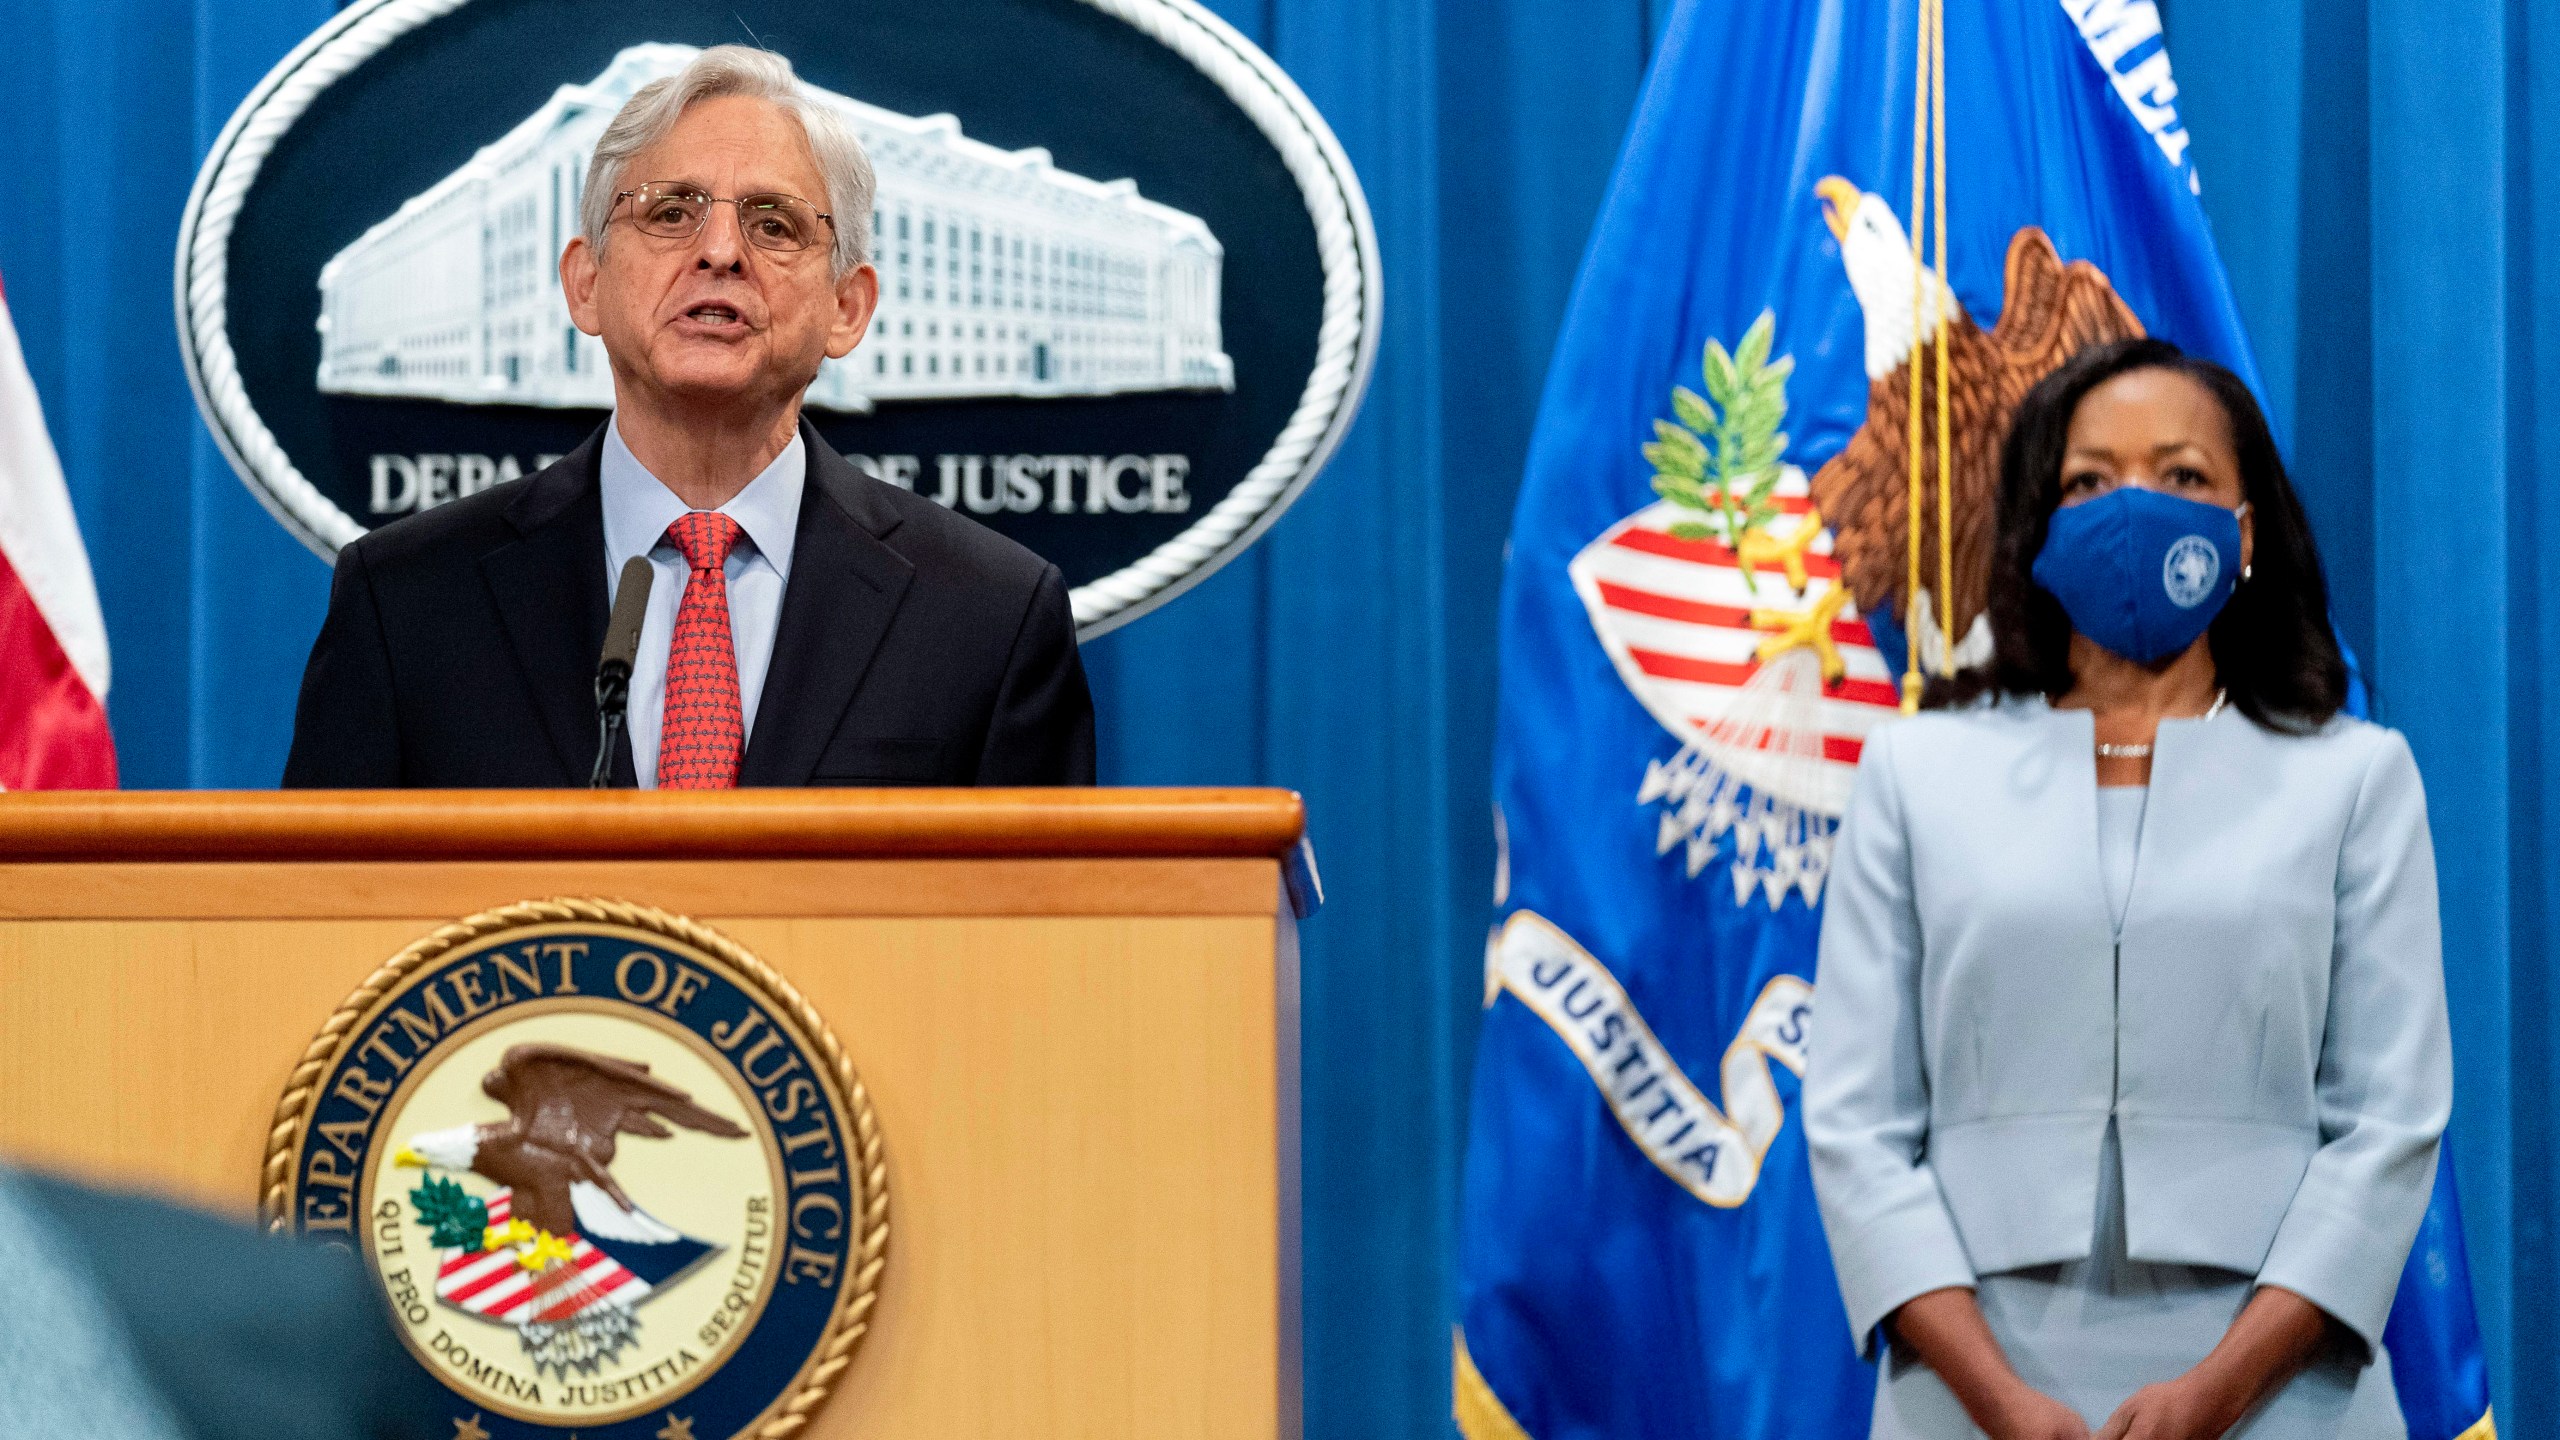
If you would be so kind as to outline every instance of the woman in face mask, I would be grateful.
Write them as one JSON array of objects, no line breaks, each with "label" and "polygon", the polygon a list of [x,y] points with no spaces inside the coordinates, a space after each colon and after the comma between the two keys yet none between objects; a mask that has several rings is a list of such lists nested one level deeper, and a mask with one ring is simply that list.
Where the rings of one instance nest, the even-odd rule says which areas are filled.
[{"label": "woman in face mask", "polygon": [[2048,379],[2021,406],[2004,455],[2000,525],[1988,603],[1995,658],[1868,742],[1830,877],[1804,1114],[1818,1193],[1852,1327],[1885,1354],[1875,1436],[2138,1440],[2404,1436],[2380,1337],[2404,1262],[2429,1198],[2452,1086],[2432,853],[2418,773],[2399,734],[2341,716],[2347,681],[2310,532],[2257,404],[2232,373],[2148,339],[2085,352]]}]

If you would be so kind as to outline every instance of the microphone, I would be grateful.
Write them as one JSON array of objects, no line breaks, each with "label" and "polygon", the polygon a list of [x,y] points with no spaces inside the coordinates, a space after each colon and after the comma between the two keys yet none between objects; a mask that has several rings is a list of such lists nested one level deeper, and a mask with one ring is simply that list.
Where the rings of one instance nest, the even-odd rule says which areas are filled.
[{"label": "microphone", "polygon": [[599,747],[590,778],[590,788],[609,788],[613,759],[624,730],[629,686],[655,572],[646,554],[628,559],[621,571],[595,679],[595,692],[600,734]]}]

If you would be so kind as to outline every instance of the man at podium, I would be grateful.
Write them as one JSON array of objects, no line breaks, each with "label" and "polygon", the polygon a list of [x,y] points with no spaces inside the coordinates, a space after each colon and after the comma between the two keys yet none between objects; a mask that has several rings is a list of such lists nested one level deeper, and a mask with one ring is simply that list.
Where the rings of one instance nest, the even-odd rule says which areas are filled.
[{"label": "man at podium", "polygon": [[[615,383],[614,415],[574,452],[545,470],[387,526],[340,551],[328,613],[307,665],[284,784],[308,787],[571,786],[597,777],[640,786],[1090,784],[1095,776],[1092,711],[1060,571],[965,517],[852,469],[801,417],[801,398],[826,358],[847,355],[865,334],[879,291],[868,253],[874,184],[870,161],[844,122],[803,94],[783,57],[724,45],[633,95],[598,141],[560,273],[574,323],[603,341]],[[639,637],[629,652],[627,722],[618,733],[598,722],[609,613]]]}]

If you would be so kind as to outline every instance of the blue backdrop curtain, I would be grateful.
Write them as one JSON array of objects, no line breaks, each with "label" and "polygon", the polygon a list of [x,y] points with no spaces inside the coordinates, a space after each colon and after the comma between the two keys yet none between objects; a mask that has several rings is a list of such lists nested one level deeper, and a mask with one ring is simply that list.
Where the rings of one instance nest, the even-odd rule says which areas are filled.
[{"label": "blue backdrop curtain", "polygon": [[2441,874],[2448,978],[2457,1040],[2456,1155],[2502,1434],[2560,1434],[2560,1315],[2554,1315],[2554,1026],[2551,925],[2560,888],[2549,836],[2560,807],[2560,729],[2552,648],[2560,635],[2560,256],[2542,239],[2560,208],[2560,14],[2522,0],[2178,0],[2168,26],[2205,194],[2328,563],[2340,625],[2368,665],[2379,718],[2408,732],[2427,782]]},{"label": "blue backdrop curtain", "polygon": [[[1308,794],[1332,903],[1305,936],[1306,1411],[1311,1435],[1446,1433],[1450,1216],[1494,850],[1488,803],[1494,600],[1525,440],[1559,313],[1660,19],[1660,0],[1221,0],[1211,6],[1274,53],[1333,122],[1369,190],[1387,268],[1384,348],[1363,416],[1334,466],[1258,549],[1175,605],[1089,647],[1109,782],[1289,784]],[[2560,114],[2560,23],[2521,0],[2178,0],[2169,30],[2207,200],[2329,560],[2342,624],[2424,765],[2437,825],[2460,1061],[2459,1147],[2474,1264],[2507,1434],[2560,1434],[2560,1318],[2530,1300],[2554,1282],[2552,1111],[2560,1009],[2545,968],[2559,880],[2544,840],[2560,800],[2544,758],[2560,740],[2545,652],[2560,635],[2560,493],[2560,255],[2530,243],[2560,220]],[[176,221],[199,157],[246,90],[334,7],[317,0],[0,0],[12,74],[1,92],[0,269],[95,562],[116,660],[111,712],[130,786],[269,786],[280,770],[300,666],[326,597],[326,570],[257,507],[197,423],[175,351],[169,281]]]}]

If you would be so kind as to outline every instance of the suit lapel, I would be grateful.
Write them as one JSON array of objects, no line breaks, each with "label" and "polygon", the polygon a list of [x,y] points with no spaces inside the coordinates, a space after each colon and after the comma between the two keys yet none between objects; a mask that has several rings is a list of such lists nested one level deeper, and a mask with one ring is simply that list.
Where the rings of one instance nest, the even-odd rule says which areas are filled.
[{"label": "suit lapel", "polygon": [[895,511],[865,489],[881,484],[855,471],[804,422],[801,431],[810,458],[792,561],[767,674],[742,768],[743,785],[801,785],[811,782],[827,742],[837,729],[912,580],[913,566],[882,539],[899,524]]},{"label": "suit lapel", "polygon": [[2112,941],[2120,929],[2112,911],[2104,861],[2099,849],[2100,826],[2093,712],[2083,710],[2064,710],[2039,699],[2021,702],[2035,726],[2038,747],[2034,765],[2050,775],[2054,809],[2067,820],[2062,841],[2069,847],[2056,852],[2073,858],[2074,886],[2103,934]]},{"label": "suit lapel", "polygon": [[592,681],[608,615],[601,502],[597,473],[601,429],[567,457],[527,480],[523,494],[508,508],[507,517],[520,538],[483,555],[480,566],[521,673],[568,784],[583,784],[592,766],[597,728]]}]

